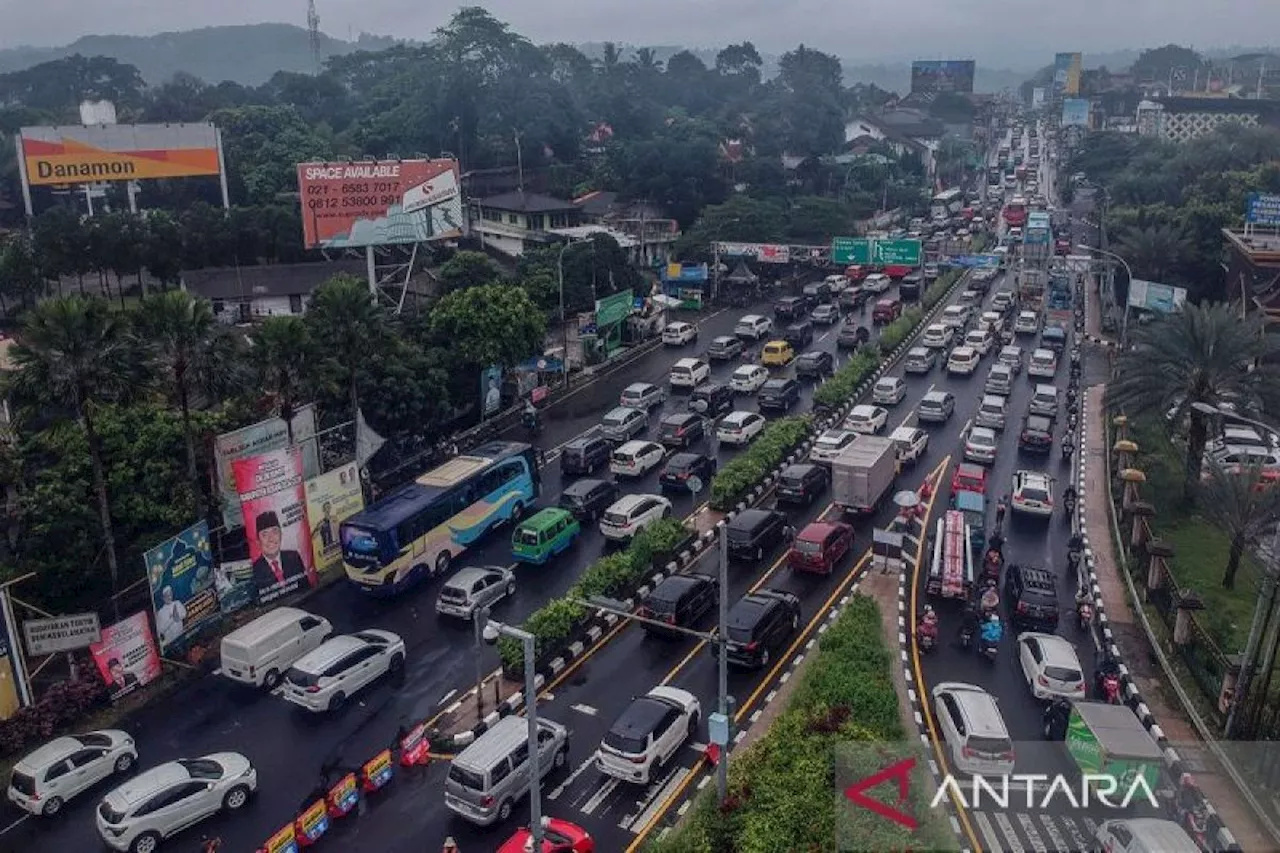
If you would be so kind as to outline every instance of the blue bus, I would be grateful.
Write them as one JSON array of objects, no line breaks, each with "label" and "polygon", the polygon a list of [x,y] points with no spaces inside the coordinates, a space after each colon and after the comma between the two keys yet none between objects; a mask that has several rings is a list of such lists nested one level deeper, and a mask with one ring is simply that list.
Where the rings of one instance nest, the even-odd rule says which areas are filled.
[{"label": "blue bus", "polygon": [[340,531],[346,577],[367,595],[390,596],[405,591],[424,579],[446,573],[454,560],[499,525],[519,520],[536,501],[540,492],[540,478],[534,447],[520,442],[491,441],[452,459],[391,492],[342,523]]}]

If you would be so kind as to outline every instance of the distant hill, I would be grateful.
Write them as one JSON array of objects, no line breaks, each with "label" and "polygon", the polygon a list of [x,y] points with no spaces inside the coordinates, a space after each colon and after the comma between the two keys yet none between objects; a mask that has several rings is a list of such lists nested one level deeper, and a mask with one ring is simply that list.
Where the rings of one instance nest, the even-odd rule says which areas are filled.
[{"label": "distant hill", "polygon": [[[186,72],[208,82],[232,81],[255,86],[265,82],[278,71],[312,72],[314,67],[308,31],[302,27],[278,24],[212,27],[145,37],[116,35],[86,36],[69,45],[51,48],[22,47],[0,50],[0,73],[24,69],[36,64],[78,54],[86,56],[107,56],[135,66],[149,84],[159,84],[169,79],[178,71]],[[397,39],[363,34],[354,43],[320,34],[320,54],[322,59],[361,50],[380,50],[396,45]]]}]

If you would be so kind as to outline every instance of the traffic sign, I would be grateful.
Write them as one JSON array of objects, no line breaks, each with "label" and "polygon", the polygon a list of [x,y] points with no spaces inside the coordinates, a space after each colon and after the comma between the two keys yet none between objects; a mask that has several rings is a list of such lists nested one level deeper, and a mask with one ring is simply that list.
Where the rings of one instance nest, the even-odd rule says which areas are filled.
[{"label": "traffic sign", "polygon": [[870,240],[847,237],[837,237],[832,240],[831,255],[832,264],[842,265],[855,264],[869,264],[871,260]]},{"label": "traffic sign", "polygon": [[918,266],[921,262],[921,241],[917,239],[899,239],[897,240],[875,240],[872,246],[872,263],[892,265]]}]

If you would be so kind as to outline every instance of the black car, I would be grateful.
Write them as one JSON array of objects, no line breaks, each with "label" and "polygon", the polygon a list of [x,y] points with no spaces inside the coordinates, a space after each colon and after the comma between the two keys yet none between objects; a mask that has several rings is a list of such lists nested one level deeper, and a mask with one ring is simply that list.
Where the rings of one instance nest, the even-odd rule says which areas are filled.
[{"label": "black car", "polygon": [[787,411],[800,400],[800,385],[795,379],[785,378],[767,380],[759,391],[757,397],[757,402],[759,410]]},{"label": "black car", "polygon": [[[797,596],[789,592],[768,588],[764,588],[745,596],[732,606],[727,618],[727,640],[728,664],[745,668],[763,668],[769,665],[774,655],[784,652],[789,641],[800,628],[800,602]],[[714,657],[719,654],[718,644],[709,644]]]},{"label": "black car", "polygon": [[758,561],[784,540],[784,532],[788,525],[786,516],[777,510],[747,509],[733,518],[726,527],[727,548],[730,558],[748,561]]},{"label": "black car", "polygon": [[828,487],[830,475],[825,468],[814,463],[795,463],[782,470],[775,488],[776,499],[778,503],[808,506]]},{"label": "black car", "polygon": [[690,395],[688,401],[688,408],[705,416],[714,418],[733,410],[735,395],[732,389],[725,383],[705,383],[694,390]]},{"label": "black car", "polygon": [[1018,443],[1019,448],[1028,452],[1047,453],[1051,451],[1053,442],[1053,424],[1050,418],[1040,415],[1028,415],[1024,417],[1022,429],[1019,434]]},{"label": "black car", "polygon": [[714,361],[722,361],[731,360],[739,357],[744,349],[744,343],[736,337],[730,336],[721,336],[713,339],[710,344],[707,353],[708,359]]},{"label": "black car", "polygon": [[716,460],[703,454],[684,452],[676,454],[669,459],[659,475],[660,488],[664,491],[689,491],[689,479],[696,476],[705,486],[709,484],[717,469]]},{"label": "black car", "polygon": [[867,291],[859,284],[855,284],[848,287],[840,293],[837,301],[840,307],[846,311],[860,309],[869,299],[871,294]]},{"label": "black car", "polygon": [[660,422],[657,441],[667,447],[686,448],[705,437],[705,424],[702,415],[690,413],[680,413],[665,416]]},{"label": "black car", "polygon": [[611,481],[589,478],[584,478],[565,486],[558,503],[561,508],[569,510],[574,516],[582,520],[594,520],[600,517],[606,508],[616,501],[619,495],[619,487]]},{"label": "black car", "polygon": [[802,354],[795,360],[795,368],[797,377],[804,377],[821,379],[834,373],[834,358],[831,353],[823,350],[811,350]]},{"label": "black car", "polygon": [[789,324],[783,331],[783,339],[790,343],[798,351],[808,346],[812,343],[814,336],[813,324],[808,319]]},{"label": "black car", "polygon": [[913,272],[904,277],[900,282],[898,291],[900,298],[906,301],[914,301],[919,300],[922,292],[922,279],[919,273]]},{"label": "black car", "polygon": [[870,334],[865,327],[848,322],[840,328],[837,335],[836,344],[839,349],[856,349],[868,341]]},{"label": "black car", "polygon": [[789,320],[804,317],[808,308],[808,300],[799,296],[787,296],[776,299],[774,303],[774,315],[780,319]]},{"label": "black car", "polygon": [[590,474],[601,468],[607,468],[613,449],[612,445],[600,435],[586,435],[574,439],[563,447],[559,460],[562,475]]},{"label": "black car", "polygon": [[[679,628],[693,628],[718,602],[718,581],[709,575],[695,574],[677,574],[667,577],[651,592],[637,613],[645,619]],[[643,628],[650,633],[668,636],[680,636],[679,632],[666,630],[650,622],[643,622]]]},{"label": "black car", "polygon": [[1056,577],[1053,573],[1041,568],[1014,564],[1006,567],[1005,584],[1005,598],[1010,614],[1010,620],[1014,629],[1040,631],[1052,633],[1056,630],[1059,618]]}]

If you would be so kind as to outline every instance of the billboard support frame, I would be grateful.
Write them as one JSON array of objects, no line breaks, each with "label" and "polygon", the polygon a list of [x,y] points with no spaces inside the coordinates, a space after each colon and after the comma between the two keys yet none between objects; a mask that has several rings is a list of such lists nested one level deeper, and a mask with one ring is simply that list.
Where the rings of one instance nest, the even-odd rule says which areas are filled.
[{"label": "billboard support frame", "polygon": [[28,177],[21,134],[14,135],[15,153],[19,171],[20,183],[23,195],[26,216],[28,220],[34,217],[31,191]]},{"label": "billboard support frame", "polygon": [[[18,689],[19,700],[23,707],[29,707],[34,702],[30,679],[35,673],[28,674],[24,647],[20,640],[13,604],[15,600],[10,591],[12,587],[35,576],[34,571],[0,584],[0,613],[3,617],[6,641],[10,650],[10,656]],[[47,617],[52,615],[19,600],[19,604]]]},{"label": "billboard support frame", "polygon": [[229,211],[230,207],[226,160],[223,145],[223,140],[220,128],[215,127],[214,129],[216,144],[216,148],[219,166],[219,173],[220,187],[224,211]]}]

